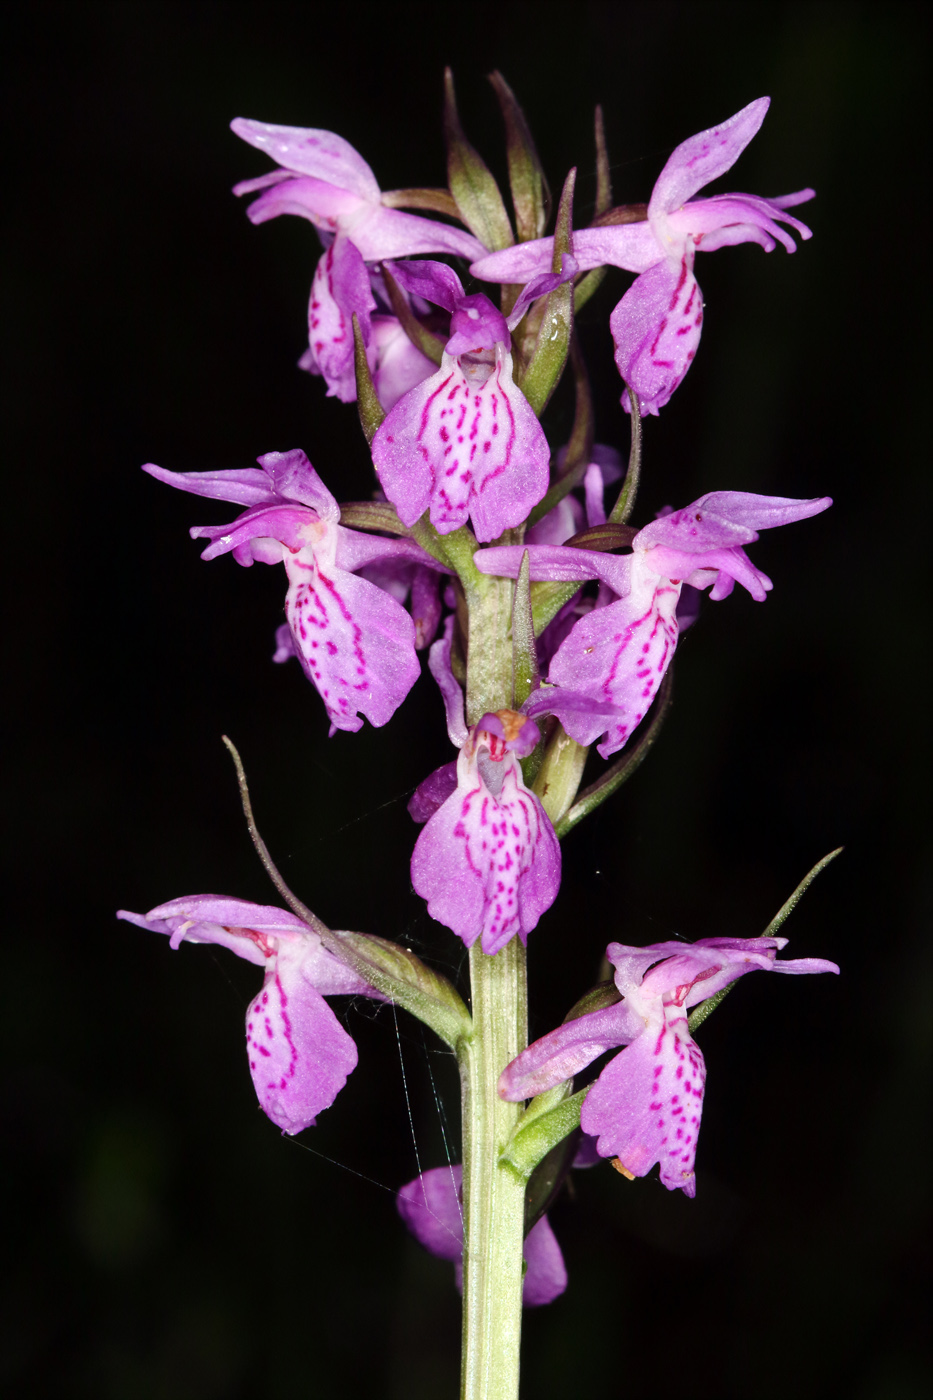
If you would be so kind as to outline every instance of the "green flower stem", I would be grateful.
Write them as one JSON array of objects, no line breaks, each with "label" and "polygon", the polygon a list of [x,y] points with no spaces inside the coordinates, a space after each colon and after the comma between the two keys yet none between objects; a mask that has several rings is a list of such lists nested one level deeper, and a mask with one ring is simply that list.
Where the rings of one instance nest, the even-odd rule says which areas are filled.
[{"label": "green flower stem", "polygon": [[471,726],[477,723],[484,713],[512,706],[512,614],[514,585],[512,580],[482,575],[476,570],[476,580],[471,587],[464,583],[469,609],[468,670],[466,702],[467,724]]},{"label": "green flower stem", "polygon": [[462,1084],[464,1253],[461,1400],[518,1400],[522,1301],[525,1176],[500,1159],[522,1114],[522,1105],[504,1102],[496,1093],[501,1072],[527,1045],[526,952],[517,936],[493,958],[482,953],[477,944],[469,951],[474,1034],[461,1042],[460,1059]]},{"label": "green flower stem", "polygon": [[[518,1400],[522,1299],[525,1177],[500,1159],[521,1115],[522,1105],[504,1102],[496,1091],[503,1068],[527,1046],[526,948],[516,936],[498,954],[487,957],[476,942],[470,951],[472,1033],[461,1040],[458,1049],[462,1088],[464,1254],[463,1301],[462,1400]],[[472,727],[485,712],[511,706],[513,691],[512,613],[514,586],[511,580],[482,576],[466,557],[470,543],[458,531],[444,539],[462,583],[468,612],[467,721]]]}]

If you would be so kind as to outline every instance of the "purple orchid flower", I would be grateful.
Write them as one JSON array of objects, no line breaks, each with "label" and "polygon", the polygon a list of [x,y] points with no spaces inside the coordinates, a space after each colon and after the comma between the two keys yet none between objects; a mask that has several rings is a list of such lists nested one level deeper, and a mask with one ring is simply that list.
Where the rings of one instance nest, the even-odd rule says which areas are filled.
[{"label": "purple orchid flower", "polygon": [[357,1063],[356,1045],[323,998],[332,995],[363,995],[380,1000],[385,999],[322,945],[320,936],[287,910],[214,895],[194,895],[161,905],[143,915],[121,910],[117,917],[169,936],[173,950],[183,942],[218,944],[265,969],[264,987],[248,1006],[246,1018],[247,1050],[253,1082],[263,1111],[287,1134],[294,1134],[315,1123],[317,1114],[331,1105]]},{"label": "purple orchid flower", "polygon": [[450,533],[471,518],[477,539],[484,543],[523,521],[548,489],[549,446],[536,415],[512,378],[510,327],[516,325],[532,302],[575,274],[576,263],[566,254],[561,274],[544,273],[526,287],[507,321],[484,294],[465,296],[458,276],[446,265],[429,261],[395,265],[394,275],[406,290],[426,298],[451,312],[451,332],[439,370],[398,399],[371,443],[373,459],[383,489],[405,525],[413,525],[429,508],[431,521],[440,534]]},{"label": "purple orchid flower", "polygon": [[275,159],[282,168],[233,187],[236,195],[264,191],[246,210],[256,225],[283,214],[296,214],[315,224],[327,246],[314,276],[309,307],[309,343],[313,358],[303,365],[323,374],[330,394],[349,402],[356,398],[353,352],[352,314],[356,311],[367,350],[373,351],[371,315],[375,307],[367,264],[427,252],[448,253],[473,259],[483,255],[483,245],[470,233],[383,204],[381,191],[369,166],[346,140],[328,131],[278,126],[237,117],[230,125],[235,134]]},{"label": "purple orchid flower", "polygon": [[[388,411],[405,393],[435,372],[436,366],[412,342],[396,316],[377,314],[371,318],[371,337],[367,346],[367,360],[376,393],[382,407]],[[352,401],[356,394],[355,367],[348,363],[341,370],[344,393],[336,393],[344,401]],[[313,348],[309,347],[298,360],[298,367],[314,375],[324,375]]]},{"label": "purple orchid flower", "polygon": [[531,1045],[506,1068],[500,1079],[499,1094],[508,1101],[521,1101],[569,1079],[610,1048],[629,1047],[607,1064],[583,1103],[580,1122],[584,1132],[598,1138],[598,1155],[616,1158],[620,1170],[629,1177],[644,1176],[658,1162],[664,1186],[695,1196],[694,1163],[704,1095],[705,1067],[702,1053],[690,1034],[686,1012],[751,971],[762,970],[798,974],[839,972],[838,965],[820,958],[778,962],[775,953],[788,942],[781,937],[748,939],[711,938],[688,945],[672,941],[638,949],[611,942],[605,955],[615,968],[615,980],[622,1002],[570,1021]]},{"label": "purple orchid flower", "polygon": [[[769,252],[780,242],[790,253],[795,250],[794,238],[778,225],[787,223],[803,240],[811,237],[810,229],[785,211],[815,196],[811,189],[771,199],[745,194],[726,194],[696,201],[692,197],[699,189],[728,171],[760,128],[771,102],[761,97],[725,122],[689,138],[674,150],[655,184],[644,221],[574,231],[573,250],[581,271],[608,264],[640,274],[613,311],[609,325],[616,345],[615,359],[623,380],[637,393],[642,412],[655,414],[667,403],[689,368],[698,347],[703,317],[702,295],[692,270],[696,250],[707,252],[745,242],[756,242]],[[472,265],[471,272],[483,280],[522,283],[551,264],[553,238],[531,241],[487,256]]]},{"label": "purple orchid flower", "polygon": [[[361,713],[376,727],[386,723],[407,695],[421,671],[415,653],[416,629],[406,610],[387,592],[355,574],[364,567],[387,561],[436,569],[440,567],[411,540],[390,540],[353,531],[339,525],[339,506],[301,450],[268,453],[258,459],[261,468],[179,474],[148,464],[143,469],[162,482],[193,493],[246,506],[247,510],[229,525],[192,527],[191,537],[211,540],[201,557],[209,560],[229,551],[245,567],[255,562],[284,563],[289,581],[285,610],[295,651],[306,674],[322,696],[333,729],[356,731],[362,727]],[[285,660],[288,652],[278,633],[276,659]]]},{"label": "purple orchid flower", "polygon": [[[458,1290],[462,1291],[463,1220],[460,1200],[462,1166],[453,1165],[428,1170],[401,1188],[397,1198],[397,1208],[407,1228],[430,1253],[454,1263]],[[526,1236],[522,1252],[526,1265],[522,1294],[524,1307],[534,1307],[550,1303],[567,1289],[567,1273],[562,1254],[546,1216],[543,1216]]]},{"label": "purple orchid flower", "polygon": [[540,737],[538,727],[523,714],[508,709],[486,714],[465,736],[456,765],[454,789],[450,791],[453,764],[436,771],[417,791],[408,809],[416,820],[428,818],[412,855],[411,876],[415,891],[427,901],[430,915],[450,928],[470,947],[479,937],[484,954],[494,955],[518,933],[523,942],[556,897],[560,883],[561,858],[559,842],[537,796],[525,786],[518,759],[531,752]]},{"label": "purple orchid flower", "polygon": [[[799,500],[737,492],[716,492],[650,523],[634,537],[631,555],[619,556],[569,547],[515,546],[477,551],[473,560],[481,572],[516,577],[527,547],[532,580],[601,580],[618,600],[593,610],[577,621],[552,657],[547,684],[534,693],[524,707],[529,716],[552,711],[575,741],[587,745],[606,732],[598,753],[607,758],[621,748],[644,716],[671,661],[678,635],[678,605],[684,583],[698,589],[710,588],[713,601],[725,599],[738,581],[760,602],[772,587],[771,580],[753,566],[741,545],[756,541],[760,529],[780,526],[815,515],[831,505],[831,498]],[[607,727],[605,711],[579,706],[579,694],[614,707],[616,716]]]}]

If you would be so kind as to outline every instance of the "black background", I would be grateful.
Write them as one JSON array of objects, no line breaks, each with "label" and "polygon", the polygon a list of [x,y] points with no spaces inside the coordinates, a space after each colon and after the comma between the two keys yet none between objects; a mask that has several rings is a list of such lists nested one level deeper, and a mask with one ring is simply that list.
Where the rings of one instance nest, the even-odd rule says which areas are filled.
[{"label": "black background", "polygon": [[[523,101],[554,186],[578,163],[581,217],[593,203],[592,104],[604,103],[617,200],[643,200],[672,146],[766,92],[774,101],[764,127],[725,186],[771,195],[813,184],[812,239],[791,258],[748,245],[697,260],[708,311],[700,356],[673,402],[646,428],[646,475],[636,521],[716,488],[836,498],[831,512],[762,539],[751,552],[777,585],[763,608],[742,594],[707,608],[679,652],[676,703],[661,744],[625,791],[566,841],[562,895],[531,937],[533,1031],[542,1034],[593,979],[605,942],[756,934],[818,856],[847,845],[789,923],[790,955],[836,958],[842,978],[748,978],[700,1034],[710,1071],[695,1202],[602,1168],[582,1174],[551,1215],[571,1271],[566,1296],[527,1318],[523,1379],[528,1400],[686,1386],[697,1397],[835,1396],[903,1400],[925,1395],[923,1288],[929,999],[920,861],[926,795],[923,555],[929,529],[925,347],[929,339],[924,70],[927,7],[913,4],[513,4],[37,4],[7,7],[7,359],[8,756],[4,1092],[10,1273],[4,1285],[2,1367],[9,1393],[141,1400],[313,1396],[445,1397],[457,1390],[458,1306],[449,1266],[422,1254],[397,1221],[391,1192],[418,1169],[399,1062],[401,1048],[421,1165],[444,1161],[435,1087],[456,1149],[457,1087],[451,1060],[402,1015],[342,1006],[362,1059],[338,1103],[296,1142],[283,1138],[257,1109],[243,1054],[242,1018],[256,972],[220,951],[167,946],[112,916],[205,888],[261,901],[274,898],[247,844],[221,731],[235,737],[251,775],[260,822],[290,881],[327,922],[406,940],[455,975],[463,952],[410,891],[408,792],[448,751],[435,694],[424,678],[387,728],[328,740],[322,706],[295,666],[268,663],[285,589],[281,570],[201,562],[185,530],[225,509],[166,490],[137,470],[148,459],[179,471],[248,466],[260,452],[302,446],[340,499],[365,496],[372,482],[356,415],[297,369],[317,237],[297,218],[252,229],[228,188],[269,164],[226,130],[233,115],[337,130],[363,153],[384,188],[446,181],[439,119],[442,64],[454,64],[466,128],[501,172],[500,118],[483,74],[499,66]],[[628,279],[613,273],[580,320],[599,396],[598,438],[627,446],[606,320]],[[568,408],[558,398],[545,424],[555,444],[567,436]]]}]

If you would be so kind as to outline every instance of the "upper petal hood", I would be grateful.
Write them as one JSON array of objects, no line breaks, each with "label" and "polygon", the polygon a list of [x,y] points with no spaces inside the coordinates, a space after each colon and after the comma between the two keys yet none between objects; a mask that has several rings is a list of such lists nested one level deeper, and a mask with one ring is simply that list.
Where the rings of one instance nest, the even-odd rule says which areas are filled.
[{"label": "upper petal hood", "polygon": [[769,97],[755,100],[726,121],[689,138],[676,148],[662,170],[655,185],[648,208],[649,220],[657,215],[670,213],[688,200],[700,189],[729,170],[760,128],[770,104]]},{"label": "upper petal hood", "polygon": [[371,201],[379,201],[380,188],[371,169],[355,149],[342,137],[326,130],[299,128],[265,123],[251,119],[237,118],[230,123],[231,128],[240,138],[264,152],[286,169],[321,180]]}]

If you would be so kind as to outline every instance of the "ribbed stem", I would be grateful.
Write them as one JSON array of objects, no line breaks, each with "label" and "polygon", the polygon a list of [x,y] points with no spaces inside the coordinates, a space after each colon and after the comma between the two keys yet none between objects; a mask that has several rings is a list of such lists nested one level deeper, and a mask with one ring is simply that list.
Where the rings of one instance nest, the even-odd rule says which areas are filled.
[{"label": "ribbed stem", "polygon": [[527,1044],[526,950],[517,937],[492,958],[482,953],[477,943],[469,952],[474,1033],[461,1052],[463,1139],[464,1274],[461,1400],[518,1400],[521,1328],[525,1181],[510,1167],[498,1163],[523,1106],[500,1100],[496,1088],[501,1071]]}]

